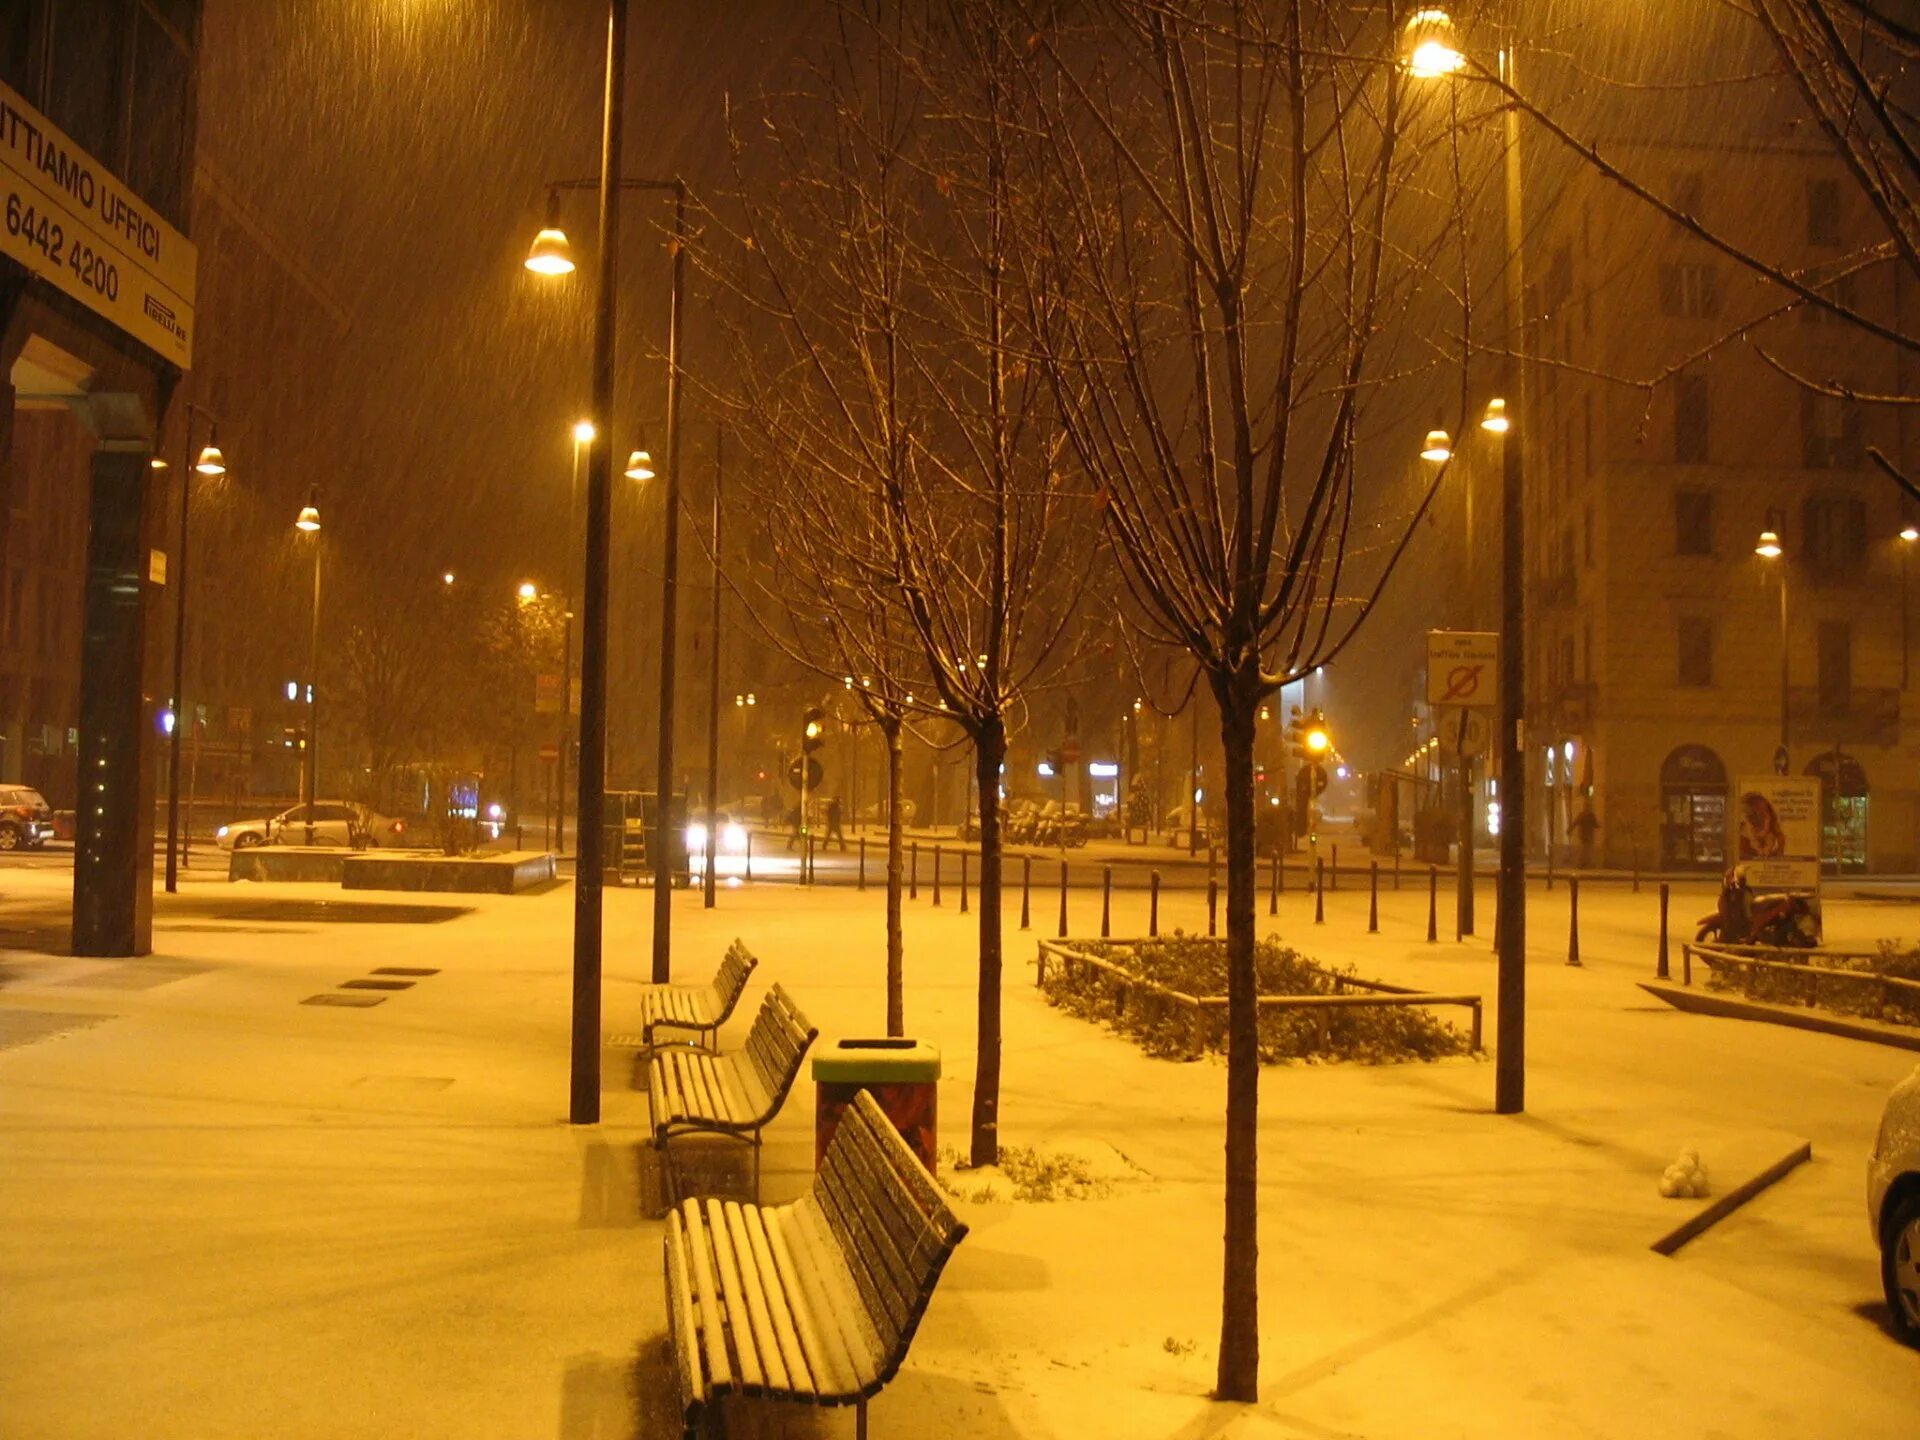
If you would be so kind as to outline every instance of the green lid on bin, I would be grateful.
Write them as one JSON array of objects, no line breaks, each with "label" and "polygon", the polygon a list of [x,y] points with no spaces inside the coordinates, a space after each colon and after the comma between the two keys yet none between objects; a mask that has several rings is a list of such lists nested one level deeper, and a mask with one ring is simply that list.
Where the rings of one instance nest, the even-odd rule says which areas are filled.
[{"label": "green lid on bin", "polygon": [[811,1063],[813,1080],[826,1083],[894,1083],[936,1081],[941,1075],[940,1051],[929,1043],[908,1038],[844,1038],[815,1049]]}]

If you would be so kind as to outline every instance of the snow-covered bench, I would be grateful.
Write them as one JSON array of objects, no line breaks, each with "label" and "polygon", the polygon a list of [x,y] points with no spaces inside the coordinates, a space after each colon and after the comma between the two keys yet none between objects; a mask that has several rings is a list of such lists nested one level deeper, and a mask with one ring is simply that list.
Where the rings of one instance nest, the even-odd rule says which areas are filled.
[{"label": "snow-covered bench", "polygon": [[947,1259],[966,1233],[930,1177],[868,1092],[862,1090],[840,1120],[809,1193],[789,1205],[770,1207],[713,1199],[688,1199],[669,1212],[664,1247],[670,1333],[680,1385],[684,1434],[692,1440],[723,1395],[815,1405],[856,1405],[856,1435],[866,1440],[866,1404],[897,1372]]},{"label": "snow-covered bench", "polygon": [[655,1052],[649,1064],[649,1102],[654,1140],[669,1204],[678,1200],[669,1142],[691,1135],[720,1136],[744,1141],[752,1148],[754,1197],[759,1197],[761,1130],[775,1118],[797,1078],[805,1053],[818,1033],[777,983],[764,998],[742,1051],[731,1055],[714,1055],[691,1049],[672,1048]]},{"label": "snow-covered bench", "polygon": [[[667,1043],[713,1052],[717,1031],[730,1018],[758,961],[738,938],[729,947],[710,986],[657,985],[641,992],[642,1055],[651,1055]],[[682,1032],[661,1038],[660,1031]]]}]

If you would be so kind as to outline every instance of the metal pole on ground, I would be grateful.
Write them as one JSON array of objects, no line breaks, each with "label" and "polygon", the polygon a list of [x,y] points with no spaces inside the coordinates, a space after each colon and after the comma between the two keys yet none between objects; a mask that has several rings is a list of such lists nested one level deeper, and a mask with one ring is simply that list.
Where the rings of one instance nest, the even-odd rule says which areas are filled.
[{"label": "metal pole on ground", "polygon": [[918,899],[918,843],[916,838],[910,844],[909,899]]},{"label": "metal pole on ground", "polygon": [[750,829],[746,831],[746,839],[744,861],[744,878],[750,883],[752,879],[752,837],[753,833]]},{"label": "metal pole on ground", "polygon": [[865,891],[866,886],[866,838],[863,833],[858,840],[858,857],[857,890]]},{"label": "metal pole on ground", "polygon": [[1030,893],[1031,889],[1032,856],[1024,856],[1023,860],[1020,928],[1025,931],[1031,927]]},{"label": "metal pole on ground", "polygon": [[1663,880],[1659,887],[1659,932],[1656,976],[1660,979],[1670,979],[1669,944],[1669,884]]},{"label": "metal pole on ground", "polygon": [[1316,857],[1315,911],[1314,920],[1315,924],[1324,923],[1325,863],[1323,858]]},{"label": "metal pole on ground", "polygon": [[932,893],[931,900],[932,906],[937,908],[942,905],[942,847],[937,842],[933,848],[932,862],[933,866]]},{"label": "metal pole on ground", "polygon": [[1218,881],[1210,876],[1208,882],[1208,931],[1209,937],[1217,936]]},{"label": "metal pole on ground", "polygon": [[1429,910],[1426,939],[1428,943],[1437,943],[1437,865],[1429,865]]},{"label": "metal pole on ground", "polygon": [[1378,897],[1379,865],[1377,860],[1370,862],[1369,875],[1370,883],[1368,932],[1378,933]]},{"label": "metal pole on ground", "polygon": [[1281,863],[1278,849],[1271,856],[1270,875],[1269,912],[1270,916],[1278,914]]},{"label": "metal pole on ground", "polygon": [[1568,882],[1570,901],[1570,920],[1568,965],[1577,967],[1582,965],[1579,952],[1579,878],[1577,874],[1569,877]]},{"label": "metal pole on ground", "polygon": [[960,880],[960,891],[959,912],[964,914],[969,912],[969,900],[968,896],[970,853],[964,849],[961,851]]},{"label": "metal pole on ground", "polygon": [[1110,920],[1112,881],[1112,865],[1105,865],[1103,869],[1103,883],[1101,929],[1100,933],[1102,938],[1110,937]]},{"label": "metal pole on ground", "polygon": [[1058,934],[1061,939],[1068,935],[1068,863],[1063,859],[1060,864]]},{"label": "metal pole on ground", "polygon": [[1160,882],[1160,872],[1156,869],[1150,872],[1150,901],[1148,935],[1154,938],[1158,933],[1158,919]]}]

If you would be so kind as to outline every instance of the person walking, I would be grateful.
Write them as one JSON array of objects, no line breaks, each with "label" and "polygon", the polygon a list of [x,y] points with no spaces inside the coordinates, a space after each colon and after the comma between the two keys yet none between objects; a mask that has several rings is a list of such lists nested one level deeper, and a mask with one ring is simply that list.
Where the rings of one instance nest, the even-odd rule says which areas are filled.
[{"label": "person walking", "polygon": [[840,849],[844,852],[847,847],[842,825],[842,800],[837,794],[829,799],[826,817],[827,833],[824,844],[830,846],[837,842]]}]

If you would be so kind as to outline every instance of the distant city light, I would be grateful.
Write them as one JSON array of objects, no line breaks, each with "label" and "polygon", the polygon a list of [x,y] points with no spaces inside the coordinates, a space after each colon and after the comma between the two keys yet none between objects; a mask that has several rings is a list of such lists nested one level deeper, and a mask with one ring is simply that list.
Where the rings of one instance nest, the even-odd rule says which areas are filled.
[{"label": "distant city light", "polygon": [[1037,763],[1037,772],[1041,778],[1053,778],[1056,772],[1053,767],[1048,761],[1043,760]]},{"label": "distant city light", "polygon": [[581,419],[572,426],[572,437],[577,444],[585,445],[593,442],[597,435],[597,427],[590,419]]},{"label": "distant city light", "polygon": [[1088,763],[1087,769],[1090,777],[1100,779],[1117,778],[1119,771],[1119,765],[1115,762],[1096,762]]}]

